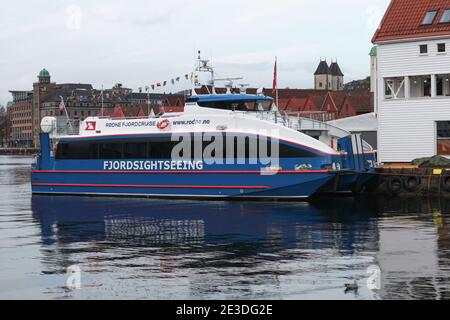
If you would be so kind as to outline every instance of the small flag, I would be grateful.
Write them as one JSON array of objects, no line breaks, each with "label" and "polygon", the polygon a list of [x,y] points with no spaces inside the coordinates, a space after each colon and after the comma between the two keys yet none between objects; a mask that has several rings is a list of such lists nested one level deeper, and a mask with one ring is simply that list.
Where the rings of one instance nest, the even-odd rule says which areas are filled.
[{"label": "small flag", "polygon": [[167,84],[167,81],[164,81],[163,84],[164,88]]},{"label": "small flag", "polygon": [[175,80],[173,78],[171,81],[172,85],[176,84],[175,83]]},{"label": "small flag", "polygon": [[157,85],[157,87],[161,87],[161,83],[157,83],[156,87]]},{"label": "small flag", "polygon": [[177,77],[176,80],[178,83],[180,81],[180,77]]},{"label": "small flag", "polygon": [[61,96],[60,95],[61,101],[59,105],[59,110],[62,111],[66,108],[65,107],[64,98]]},{"label": "small flag", "polygon": [[187,73],[185,76],[186,80],[189,80],[189,75]]},{"label": "small flag", "polygon": [[155,88],[155,85],[153,83],[151,86],[152,90],[156,89]]}]

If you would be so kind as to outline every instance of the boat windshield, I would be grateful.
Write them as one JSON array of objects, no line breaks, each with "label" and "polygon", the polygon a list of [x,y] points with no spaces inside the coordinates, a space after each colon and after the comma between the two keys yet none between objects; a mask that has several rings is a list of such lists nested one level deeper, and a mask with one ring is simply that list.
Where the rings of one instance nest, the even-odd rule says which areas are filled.
[{"label": "boat windshield", "polygon": [[198,105],[202,107],[209,108],[225,110],[237,111],[252,112],[257,112],[270,111],[273,103],[273,101],[269,99],[265,100],[258,99],[260,100],[240,101],[239,100],[233,101],[202,101],[204,102],[198,101]]}]

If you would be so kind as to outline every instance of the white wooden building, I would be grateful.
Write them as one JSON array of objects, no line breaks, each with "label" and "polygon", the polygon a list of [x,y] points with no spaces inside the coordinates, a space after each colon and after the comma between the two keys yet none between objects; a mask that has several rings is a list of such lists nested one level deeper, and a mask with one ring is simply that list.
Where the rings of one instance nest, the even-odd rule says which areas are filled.
[{"label": "white wooden building", "polygon": [[383,163],[398,163],[409,162],[417,158],[438,155],[450,156],[450,0],[421,1],[401,0],[392,0],[390,5],[373,39],[377,47],[377,89],[378,143],[379,161]]}]

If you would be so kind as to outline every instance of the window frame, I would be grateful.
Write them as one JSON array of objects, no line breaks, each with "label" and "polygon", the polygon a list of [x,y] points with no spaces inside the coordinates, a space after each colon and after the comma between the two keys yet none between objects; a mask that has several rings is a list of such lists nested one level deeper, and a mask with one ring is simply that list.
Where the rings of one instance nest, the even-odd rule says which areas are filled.
[{"label": "window frame", "polygon": [[[423,44],[419,45],[419,54],[422,55],[428,55],[428,44]],[[425,52],[422,52],[422,49],[425,48]]]},{"label": "window frame", "polygon": [[[421,25],[422,26],[428,26],[433,24],[437,16],[438,10],[436,9],[431,9],[433,10],[428,10],[425,14],[425,15],[422,20]],[[434,12],[434,14],[430,22],[429,23],[425,23],[426,20],[429,15],[429,14],[433,14]]]},{"label": "window frame", "polygon": [[[450,23],[450,8],[446,8],[443,13],[439,22],[439,24],[446,24]],[[447,20],[448,21],[443,21],[444,16],[445,18],[446,13],[448,13]]]},{"label": "window frame", "polygon": [[[436,155],[445,156],[450,156],[450,150],[447,154],[443,153],[440,152],[440,141],[450,141],[450,120],[446,121],[435,121],[435,133],[436,145],[435,143],[436,149]],[[446,131],[449,132],[448,135],[448,137],[440,137],[439,134],[440,129],[439,128],[439,124],[442,123],[447,123],[448,125],[448,127]]]},{"label": "window frame", "polygon": [[[446,43],[444,42],[440,43],[437,43],[437,50],[438,54],[442,54],[447,52],[446,49]],[[444,50],[442,51],[440,51],[440,46],[443,46]]]}]

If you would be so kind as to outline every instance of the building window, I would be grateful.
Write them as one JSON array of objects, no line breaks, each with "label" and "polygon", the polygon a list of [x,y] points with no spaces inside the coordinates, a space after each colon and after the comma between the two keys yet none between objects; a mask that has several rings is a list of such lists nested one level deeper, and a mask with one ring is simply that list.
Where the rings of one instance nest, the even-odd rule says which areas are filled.
[{"label": "building window", "polygon": [[441,18],[440,23],[449,23],[450,21],[450,9],[446,9],[443,14]]},{"label": "building window", "polygon": [[420,45],[420,54],[427,54],[428,52],[428,45]]},{"label": "building window", "polygon": [[437,122],[437,154],[440,155],[450,155],[450,121],[441,121]]},{"label": "building window", "polygon": [[387,99],[401,99],[405,98],[405,79],[402,77],[398,77],[394,78],[386,78],[385,81],[385,93],[384,98]]},{"label": "building window", "polygon": [[445,74],[443,75],[437,75],[436,78],[436,95],[439,96],[450,96],[450,74]]},{"label": "building window", "polygon": [[430,75],[427,75],[423,76],[419,76],[411,77],[410,80],[410,97],[414,98],[423,97],[431,97],[431,77]]},{"label": "building window", "polygon": [[439,43],[437,46],[438,52],[441,53],[442,53],[446,52],[446,44],[444,43]]},{"label": "building window", "polygon": [[429,25],[433,24],[434,21],[437,14],[437,10],[429,10],[425,15],[424,19],[422,21],[421,25]]},{"label": "building window", "polygon": [[323,83],[321,81],[319,84],[320,89],[321,88],[323,87]]}]

